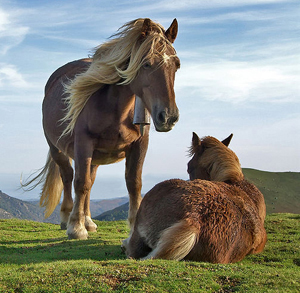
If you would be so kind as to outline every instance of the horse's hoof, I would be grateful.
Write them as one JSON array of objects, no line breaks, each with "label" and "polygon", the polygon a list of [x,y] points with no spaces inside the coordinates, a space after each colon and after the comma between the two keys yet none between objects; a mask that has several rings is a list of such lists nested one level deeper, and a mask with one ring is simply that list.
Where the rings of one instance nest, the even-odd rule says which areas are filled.
[{"label": "horse's hoof", "polygon": [[96,232],[97,230],[97,225],[96,227],[90,226],[86,226],[87,231],[90,232]]},{"label": "horse's hoof", "polygon": [[61,230],[67,230],[67,223],[61,223],[60,226],[61,226]]},{"label": "horse's hoof", "polygon": [[88,237],[88,233],[84,234],[72,233],[68,234],[66,235],[68,235],[68,239],[70,240],[74,239],[81,240],[86,240]]},{"label": "horse's hoof", "polygon": [[126,240],[128,239],[126,239],[122,241],[121,247],[122,253],[126,254],[127,246],[127,241]]},{"label": "horse's hoof", "polygon": [[75,229],[71,230],[69,226],[69,229],[67,231],[68,238],[71,240],[72,239],[84,240],[88,238],[88,233],[86,229],[84,228],[79,229]]},{"label": "horse's hoof", "polygon": [[87,231],[92,232],[96,232],[97,230],[97,226],[92,220],[90,217],[86,216],[85,219],[85,229],[86,227]]}]

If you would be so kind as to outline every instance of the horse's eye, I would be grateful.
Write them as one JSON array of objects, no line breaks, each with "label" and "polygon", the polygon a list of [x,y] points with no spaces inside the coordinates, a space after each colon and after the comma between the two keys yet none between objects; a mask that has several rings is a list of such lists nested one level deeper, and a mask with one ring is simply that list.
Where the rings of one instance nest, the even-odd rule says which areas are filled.
[{"label": "horse's eye", "polygon": [[143,64],[143,68],[146,69],[150,69],[151,67],[151,63],[149,62],[147,62]]}]

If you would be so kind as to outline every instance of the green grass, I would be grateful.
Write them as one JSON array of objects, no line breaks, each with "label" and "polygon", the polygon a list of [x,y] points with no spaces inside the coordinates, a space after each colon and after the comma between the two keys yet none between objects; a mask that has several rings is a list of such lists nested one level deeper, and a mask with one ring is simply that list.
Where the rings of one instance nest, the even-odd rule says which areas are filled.
[{"label": "green grass", "polygon": [[267,216],[266,227],[268,234],[268,243],[263,253],[246,257],[243,261],[235,264],[222,265],[216,264],[157,260],[139,261],[126,259],[120,247],[121,240],[127,237],[128,229],[125,221],[109,222],[98,222],[98,233],[90,233],[89,239],[84,241],[72,240],[67,240],[65,232],[60,230],[58,225],[49,224],[20,220],[0,220],[0,292],[127,292],[300,292],[300,215],[290,214],[272,214]]}]

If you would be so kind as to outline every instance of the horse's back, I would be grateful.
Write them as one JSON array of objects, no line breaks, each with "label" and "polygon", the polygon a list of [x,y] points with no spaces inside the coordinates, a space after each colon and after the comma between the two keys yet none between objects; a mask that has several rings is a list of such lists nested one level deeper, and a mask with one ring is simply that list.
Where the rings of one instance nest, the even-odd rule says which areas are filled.
[{"label": "horse's back", "polygon": [[[56,145],[59,138],[66,126],[65,123],[60,122],[63,117],[64,117],[66,108],[65,100],[66,96],[64,86],[77,75],[87,70],[91,62],[91,59],[81,59],[66,64],[56,70],[49,78],[47,83],[45,87],[45,96],[43,102],[42,110],[43,114],[43,126],[45,135],[49,144]],[[60,142],[64,144],[65,138]]]},{"label": "horse's back", "polygon": [[93,59],[87,58],[85,59],[81,59],[70,62],[62,66],[52,73],[47,82],[45,88],[45,95],[47,95],[47,92],[55,85],[57,81],[61,81],[67,79],[65,78],[70,79],[74,78],[74,76],[80,73],[86,71],[89,66],[92,60]]}]

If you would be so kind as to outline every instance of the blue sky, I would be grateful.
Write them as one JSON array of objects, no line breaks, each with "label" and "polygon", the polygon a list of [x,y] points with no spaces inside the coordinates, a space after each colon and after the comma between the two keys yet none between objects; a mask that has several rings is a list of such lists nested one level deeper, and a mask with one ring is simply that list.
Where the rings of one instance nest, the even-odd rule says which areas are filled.
[{"label": "blue sky", "polygon": [[[181,60],[181,68],[177,73],[175,85],[176,97],[181,119],[170,133],[158,133],[151,129],[149,148],[144,167],[144,192],[161,180],[175,177],[187,179],[186,166],[188,161],[187,150],[194,130],[199,136],[211,135],[221,139],[234,132],[231,147],[237,154],[243,167],[269,171],[300,171],[300,45],[299,30],[300,1],[281,0],[248,0],[134,1],[76,1],[10,1],[0,0],[0,189],[12,196],[25,198],[37,196],[39,190],[24,195],[16,191],[21,173],[26,177],[31,171],[44,166],[48,149],[41,126],[41,106],[45,83],[53,71],[67,62],[88,56],[93,48],[103,42],[126,22],[139,17],[148,17],[160,23],[167,28],[176,16],[179,24],[179,33],[174,45]],[[92,198],[106,198],[126,195],[123,162],[113,165],[100,167]]]}]

